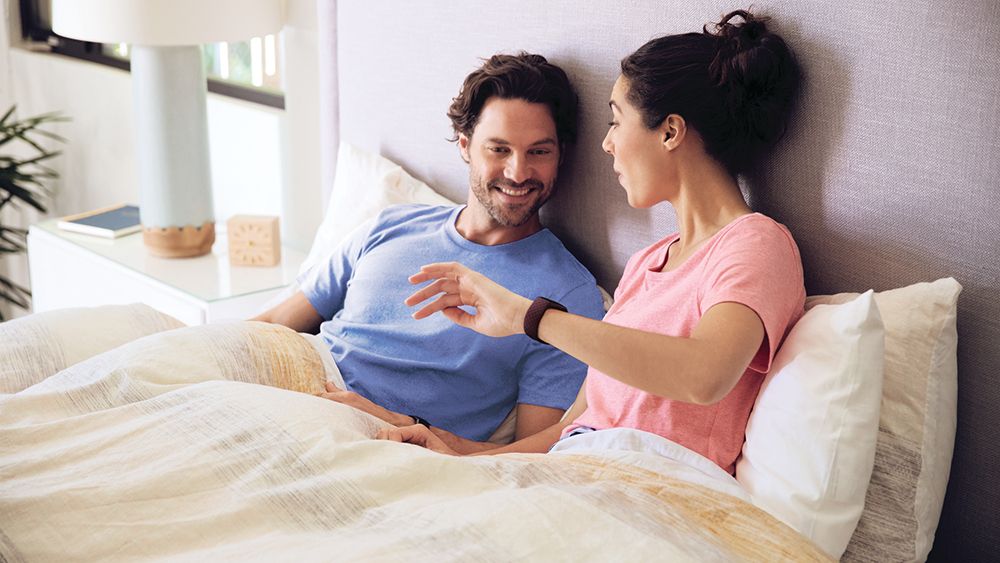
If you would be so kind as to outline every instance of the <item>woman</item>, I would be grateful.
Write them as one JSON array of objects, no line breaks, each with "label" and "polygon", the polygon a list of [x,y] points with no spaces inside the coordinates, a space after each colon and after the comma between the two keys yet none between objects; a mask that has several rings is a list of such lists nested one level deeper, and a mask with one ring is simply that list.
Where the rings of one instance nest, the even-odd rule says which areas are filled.
[{"label": "woman", "polygon": [[[614,169],[632,207],[645,208],[666,201],[674,207],[679,231],[631,256],[611,307],[602,323],[566,312],[543,297],[532,301],[511,292],[459,264],[430,264],[409,279],[413,284],[434,280],[405,301],[412,306],[438,296],[413,314],[418,320],[439,311],[454,322],[492,337],[524,333],[560,349],[591,366],[582,391],[561,422],[532,437],[483,453],[546,452],[557,440],[571,434],[614,427],[630,427],[659,434],[696,451],[732,474],[744,440],[746,422],[762,381],[784,335],[802,313],[805,294],[800,256],[791,235],[781,224],[748,209],[735,176],[760,158],[782,136],[800,76],[786,42],[766,29],[765,21],[742,10],[724,16],[715,30],[656,38],[624,59],[609,102],[613,118],[602,148],[614,158]],[[455,453],[424,426],[385,430],[383,438],[414,443],[447,453]],[[464,312],[459,305],[476,307],[475,316]]]}]

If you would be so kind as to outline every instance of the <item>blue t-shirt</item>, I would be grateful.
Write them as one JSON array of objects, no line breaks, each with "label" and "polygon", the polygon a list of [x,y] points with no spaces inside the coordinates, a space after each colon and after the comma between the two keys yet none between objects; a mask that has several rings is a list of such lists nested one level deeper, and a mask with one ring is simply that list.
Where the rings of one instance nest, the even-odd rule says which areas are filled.
[{"label": "blue t-shirt", "polygon": [[586,365],[554,348],[521,335],[494,339],[456,325],[439,313],[418,321],[411,316],[419,307],[407,307],[402,301],[421,286],[410,284],[407,278],[429,262],[458,261],[526,298],[544,296],[564,304],[570,312],[598,319],[603,316],[601,297],[594,278],[547,228],[519,241],[489,247],[472,242],[461,236],[454,225],[463,207],[437,207],[403,205],[386,208],[373,222],[355,231],[325,263],[318,264],[300,278],[299,285],[308,300],[325,320],[320,333],[328,345],[349,389],[392,411],[419,416],[442,428],[469,439],[486,440],[518,403],[565,409],[571,405],[586,374]]}]

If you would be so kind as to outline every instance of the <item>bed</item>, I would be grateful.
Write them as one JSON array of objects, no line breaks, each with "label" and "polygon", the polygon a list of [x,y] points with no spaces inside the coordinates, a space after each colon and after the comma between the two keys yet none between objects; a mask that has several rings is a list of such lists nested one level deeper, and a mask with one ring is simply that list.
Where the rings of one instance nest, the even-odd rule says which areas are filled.
[{"label": "bed", "polygon": [[[825,472],[821,483],[786,483],[774,490],[774,471],[812,476],[801,448],[778,447],[772,429],[793,426],[779,416],[752,416],[743,480],[728,478],[675,445],[625,431],[578,440],[551,454],[457,460],[405,445],[369,440],[381,423],[356,411],[311,396],[334,371],[312,338],[252,322],[188,328],[142,305],[40,314],[0,326],[0,558],[8,561],[125,559],[482,560],[829,560],[921,560],[986,560],[1000,552],[1000,495],[991,484],[1000,448],[991,437],[1000,404],[994,374],[998,362],[1000,253],[998,144],[1000,8],[981,3],[892,2],[875,7],[853,0],[835,5],[816,2],[755,2],[798,51],[808,79],[795,122],[773,163],[743,179],[751,205],[788,225],[800,244],[812,300],[798,338],[788,337],[786,360],[761,398],[827,390],[786,387],[838,359],[810,355],[819,348],[850,350],[863,369],[841,369],[852,390],[838,412],[865,412],[827,453],[861,474]],[[566,69],[581,95],[580,136],[543,218],[607,289],[613,288],[629,254],[673,229],[668,209],[629,210],[599,146],[618,59],[655,35],[695,29],[738,5],[730,2],[571,2],[496,4],[319,0],[324,174],[332,211],[358,202],[357,159],[373,159],[404,197],[464,199],[468,173],[457,156],[444,112],[462,79],[486,55],[525,49],[543,54]],[[920,415],[915,421],[887,417],[903,410]],[[823,431],[821,420],[802,423],[806,430]],[[787,508],[816,512],[806,522]]]}]

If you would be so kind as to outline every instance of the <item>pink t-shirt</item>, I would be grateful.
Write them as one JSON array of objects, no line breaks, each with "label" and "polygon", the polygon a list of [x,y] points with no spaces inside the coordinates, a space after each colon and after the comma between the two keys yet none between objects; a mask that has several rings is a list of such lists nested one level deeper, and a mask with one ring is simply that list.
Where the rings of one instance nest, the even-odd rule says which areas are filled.
[{"label": "pink t-shirt", "polygon": [[[564,431],[564,436],[579,426],[603,429],[615,427],[635,428],[664,436],[705,456],[732,474],[744,441],[746,424],[763,379],[784,336],[802,314],[805,296],[801,259],[795,242],[786,228],[768,217],[755,213],[739,217],[717,233],[674,270],[660,271],[665,263],[669,246],[680,238],[676,233],[635,254],[629,261],[615,295],[615,302],[603,320],[616,325],[680,337],[690,336],[703,314],[714,305],[723,302],[738,302],[755,311],[762,320],[766,334],[765,341],[734,389],[718,403],[706,406],[671,400],[636,389],[590,367],[585,384],[588,409]],[[663,377],[670,377],[670,366],[664,366]]]}]

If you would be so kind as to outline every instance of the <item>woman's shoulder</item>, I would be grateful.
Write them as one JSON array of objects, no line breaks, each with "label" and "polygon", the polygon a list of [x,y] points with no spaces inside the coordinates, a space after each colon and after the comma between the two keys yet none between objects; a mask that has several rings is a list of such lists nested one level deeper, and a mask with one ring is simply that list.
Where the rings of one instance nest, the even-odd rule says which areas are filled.
[{"label": "woman's shoulder", "polygon": [[714,240],[708,255],[708,264],[719,264],[736,262],[741,263],[751,262],[773,266],[784,263],[801,267],[801,258],[798,247],[790,231],[786,226],[766,215],[759,213],[751,213],[737,219],[725,227]]},{"label": "woman's shoulder", "polygon": [[722,230],[718,238],[720,243],[731,244],[737,243],[783,247],[792,247],[797,251],[797,246],[793,236],[787,227],[769,216],[756,212],[739,217]]}]

